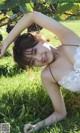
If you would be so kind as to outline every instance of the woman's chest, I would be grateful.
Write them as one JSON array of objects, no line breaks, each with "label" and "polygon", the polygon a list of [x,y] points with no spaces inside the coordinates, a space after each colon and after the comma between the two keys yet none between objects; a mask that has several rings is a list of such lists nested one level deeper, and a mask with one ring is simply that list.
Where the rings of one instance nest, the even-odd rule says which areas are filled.
[{"label": "woman's chest", "polygon": [[[56,80],[57,81],[61,80],[64,76],[69,74],[73,69],[74,71],[74,65],[75,63],[77,67],[77,62],[79,65],[80,63],[79,64],[80,61],[80,47],[73,46],[72,48],[70,45],[68,48],[65,46],[64,45],[65,49],[62,47],[58,49],[58,51],[60,54],[56,61],[54,62],[50,65],[52,73]],[[70,51],[69,49],[71,47]],[[78,58],[79,59],[79,63],[78,60]]]},{"label": "woman's chest", "polygon": [[52,73],[55,78],[57,82],[63,78],[63,77],[69,73],[71,73],[69,72],[73,70],[73,64],[71,64],[67,58],[63,57],[62,57],[60,58],[54,63],[50,65],[50,66]]},{"label": "woman's chest", "polygon": [[58,84],[71,91],[80,91],[80,48],[79,46],[76,50],[76,52],[74,52],[73,57],[73,62],[71,59],[71,62],[69,57],[68,59],[66,55],[65,57],[65,53],[64,56],[60,57],[56,63],[51,64],[51,66],[52,72],[55,78],[58,83]]}]

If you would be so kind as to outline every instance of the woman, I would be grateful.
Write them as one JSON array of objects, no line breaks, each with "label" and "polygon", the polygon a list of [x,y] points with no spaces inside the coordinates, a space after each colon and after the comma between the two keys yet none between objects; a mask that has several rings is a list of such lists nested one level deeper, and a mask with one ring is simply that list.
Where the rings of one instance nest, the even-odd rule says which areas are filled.
[{"label": "woman", "polygon": [[7,48],[15,39],[24,29],[29,27],[31,24],[35,23],[42,27],[46,28],[47,29],[57,36],[61,42],[61,45],[56,48],[55,48],[52,46],[42,38],[29,34],[24,34],[20,36],[16,39],[15,44],[13,50],[14,54],[14,58],[15,60],[21,68],[26,68],[27,65],[32,66],[32,65],[40,67],[43,66],[45,66],[41,74],[41,78],[44,86],[50,97],[53,105],[54,107],[54,111],[49,117],[44,120],[39,122],[34,125],[28,124],[26,124],[24,128],[24,132],[26,133],[26,131],[29,133],[33,131],[34,130],[38,130],[44,126],[50,125],[65,118],[67,114],[63,98],[62,97],[60,89],[60,86],[62,86],[71,91],[80,91],[80,48],[79,46],[80,42],[80,38],[74,32],[62,25],[56,21],[38,12],[34,11],[35,12],[24,14],[24,16],[19,21],[13,29],[8,36],[3,42],[1,48],[1,52],[0,56],[1,58],[4,54]]}]

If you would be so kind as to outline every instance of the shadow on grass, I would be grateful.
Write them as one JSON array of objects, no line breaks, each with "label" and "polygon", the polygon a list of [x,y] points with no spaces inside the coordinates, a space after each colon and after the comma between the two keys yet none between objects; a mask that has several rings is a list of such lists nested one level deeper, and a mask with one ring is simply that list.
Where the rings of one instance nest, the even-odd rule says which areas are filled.
[{"label": "shadow on grass", "polygon": [[14,65],[15,66],[11,66],[8,64],[4,65],[0,65],[0,77],[3,76],[7,77],[11,77],[21,73],[25,70],[20,69],[18,66]]},{"label": "shadow on grass", "polygon": [[[14,92],[8,92],[5,94],[3,94],[2,99],[0,101],[0,122],[9,122],[11,126],[11,133],[23,133],[23,130],[24,124],[31,122],[35,123],[35,121],[37,122],[41,120],[39,119],[43,119],[47,117],[52,112],[53,108],[51,104],[51,102],[48,96],[43,90],[41,85],[37,86],[36,85],[36,90],[34,93],[34,89],[30,90],[30,88],[26,88],[26,90],[22,92],[18,91],[18,89]],[[75,103],[75,97],[70,103],[69,105],[67,102],[67,107],[68,115],[66,119],[53,125],[50,127],[46,127],[42,130],[35,132],[38,133],[80,133],[80,104],[78,102],[74,105],[73,103]],[[79,98],[77,98],[76,101],[79,101]]]}]

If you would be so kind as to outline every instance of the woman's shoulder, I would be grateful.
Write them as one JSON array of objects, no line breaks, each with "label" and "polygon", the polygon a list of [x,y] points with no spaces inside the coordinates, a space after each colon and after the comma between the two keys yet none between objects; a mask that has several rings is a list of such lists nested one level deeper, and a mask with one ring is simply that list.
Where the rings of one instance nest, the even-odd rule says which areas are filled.
[{"label": "woman's shoulder", "polygon": [[42,71],[41,74],[41,78],[42,80],[46,80],[48,82],[56,83],[55,78],[53,78],[50,67],[50,65],[46,66]]},{"label": "woman's shoulder", "polygon": [[47,66],[45,67],[44,67],[41,73],[41,76],[44,77],[48,78],[50,72],[49,71],[49,67]]}]

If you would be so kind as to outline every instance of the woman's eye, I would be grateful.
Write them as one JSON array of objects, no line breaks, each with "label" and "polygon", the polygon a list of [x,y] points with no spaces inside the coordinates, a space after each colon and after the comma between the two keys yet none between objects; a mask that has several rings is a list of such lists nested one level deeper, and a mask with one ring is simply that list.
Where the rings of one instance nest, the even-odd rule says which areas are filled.
[{"label": "woman's eye", "polygon": [[36,55],[37,51],[37,49],[33,49],[33,55]]},{"label": "woman's eye", "polygon": [[35,64],[35,61],[33,60],[32,59],[30,64],[33,65]]}]

